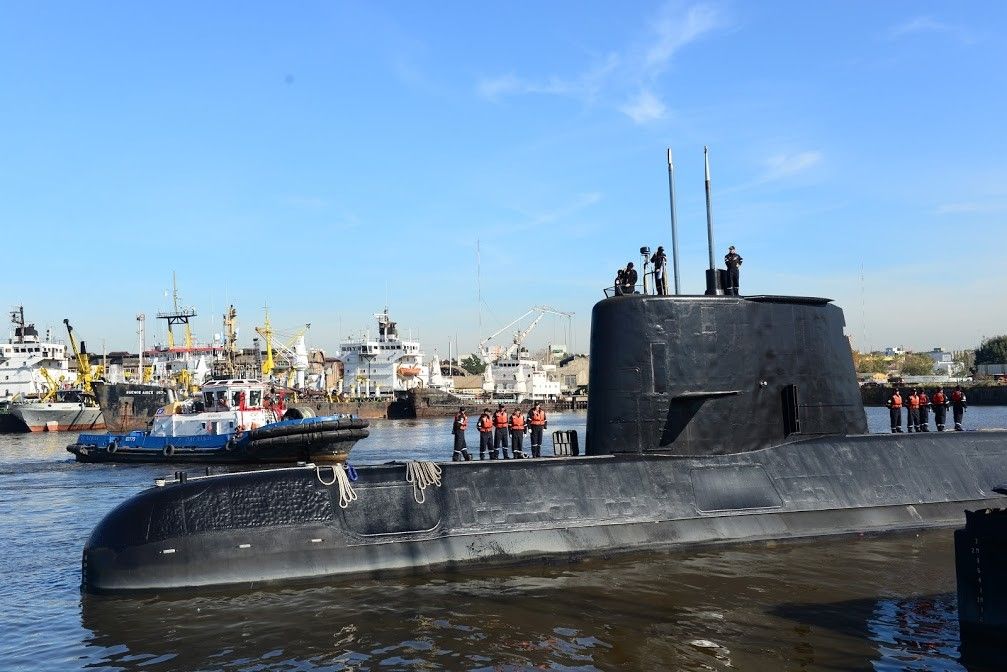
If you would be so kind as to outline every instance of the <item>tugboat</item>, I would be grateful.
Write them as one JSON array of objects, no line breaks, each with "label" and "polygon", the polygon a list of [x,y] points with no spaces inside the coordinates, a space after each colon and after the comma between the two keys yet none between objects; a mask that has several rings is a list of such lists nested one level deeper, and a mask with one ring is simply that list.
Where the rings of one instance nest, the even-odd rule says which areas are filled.
[{"label": "tugboat", "polygon": [[283,398],[273,398],[260,380],[231,379],[211,381],[202,386],[200,396],[162,406],[155,414],[150,430],[103,434],[81,434],[75,443],[66,448],[81,462],[234,464],[302,462],[344,462],[353,445],[368,434],[366,421],[344,415],[315,417],[310,408],[285,407]]}]

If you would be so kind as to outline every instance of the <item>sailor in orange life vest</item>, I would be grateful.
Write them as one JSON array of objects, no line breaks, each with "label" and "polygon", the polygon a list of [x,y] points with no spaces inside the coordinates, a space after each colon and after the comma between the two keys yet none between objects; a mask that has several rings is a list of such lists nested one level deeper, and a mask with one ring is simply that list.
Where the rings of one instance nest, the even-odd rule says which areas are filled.
[{"label": "sailor in orange life vest", "polygon": [[454,451],[452,457],[452,461],[470,461],[473,459],[467,449],[465,437],[465,431],[468,425],[468,419],[464,407],[461,407],[454,418],[452,432],[454,436]]},{"label": "sailor in orange life vest", "polygon": [[547,421],[545,412],[541,407],[541,403],[536,402],[533,408],[529,411],[527,421],[530,428],[530,440],[532,457],[538,458],[541,457],[541,446],[543,438],[543,432],[547,425]]},{"label": "sailor in orange life vest", "polygon": [[919,407],[919,415],[920,419],[918,429],[918,431],[925,432],[929,432],[929,412],[930,400],[926,394],[925,389],[921,388],[918,395]]},{"label": "sailor in orange life vest", "polygon": [[963,431],[963,415],[967,407],[967,399],[960,385],[956,385],[955,389],[951,394],[951,403],[953,411],[954,427],[955,431]]},{"label": "sailor in orange life vest", "polygon": [[931,402],[934,412],[935,424],[939,433],[945,431],[946,413],[949,402],[942,388],[938,388],[932,397]]},{"label": "sailor in orange life vest", "polygon": [[495,431],[494,438],[494,454],[497,449],[502,447],[502,459],[509,459],[508,450],[509,417],[503,404],[499,404],[498,409],[493,415]]},{"label": "sailor in orange life vest", "polygon": [[520,410],[516,408],[510,417],[509,424],[513,454],[515,459],[526,457],[523,451],[523,439],[526,427],[524,414]]},{"label": "sailor in orange life vest", "polygon": [[914,432],[919,431],[919,402],[917,390],[913,389],[910,393],[907,399],[908,412],[907,413],[907,426],[908,432]]},{"label": "sailor in orange life vest", "polygon": [[898,390],[895,388],[886,403],[890,411],[891,433],[902,433],[901,422],[901,411],[903,403],[902,398]]},{"label": "sailor in orange life vest", "polygon": [[487,459],[487,453],[490,459],[497,459],[497,452],[493,445],[493,421],[488,408],[484,408],[477,422],[477,428],[479,433],[480,443],[479,447],[481,460]]}]

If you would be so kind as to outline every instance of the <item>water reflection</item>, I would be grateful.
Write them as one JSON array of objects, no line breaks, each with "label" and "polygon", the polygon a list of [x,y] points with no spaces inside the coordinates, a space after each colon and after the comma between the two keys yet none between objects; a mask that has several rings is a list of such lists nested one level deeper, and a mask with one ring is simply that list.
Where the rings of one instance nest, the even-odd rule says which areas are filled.
[{"label": "water reflection", "polygon": [[[957,661],[957,626],[954,602],[950,532],[932,532],[927,535],[789,543],[591,559],[572,566],[545,566],[460,572],[194,596],[172,595],[133,597],[85,596],[80,606],[90,666],[126,669],[415,669],[662,669],[707,670],[850,669],[874,666],[880,669],[964,669]],[[911,590],[911,595],[884,595],[898,589]]]}]

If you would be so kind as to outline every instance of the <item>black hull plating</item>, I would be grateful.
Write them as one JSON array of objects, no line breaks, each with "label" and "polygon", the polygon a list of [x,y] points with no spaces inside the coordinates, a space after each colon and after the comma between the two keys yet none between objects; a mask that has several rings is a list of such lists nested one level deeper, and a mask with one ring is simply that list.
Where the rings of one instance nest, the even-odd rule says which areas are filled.
[{"label": "black hull plating", "polygon": [[872,532],[959,524],[963,508],[983,507],[997,500],[991,488],[1007,482],[1007,432],[906,436],[880,435],[813,439],[741,454],[688,457],[638,455],[443,464],[442,487],[427,489],[425,504],[416,503],[402,465],[359,468],[358,499],[345,509],[338,507],[339,494],[328,467],[232,474],[147,490],[110,512],[94,531],[84,550],[82,585],[89,591],[151,590],[265,582],[391,571],[409,571],[474,562],[509,563],[665,546]]},{"label": "black hull plating", "polygon": [[112,432],[126,432],[147,429],[152,421],[157,410],[171,401],[173,393],[166,388],[160,386],[122,383],[93,382],[93,388],[104,418],[107,429]]}]

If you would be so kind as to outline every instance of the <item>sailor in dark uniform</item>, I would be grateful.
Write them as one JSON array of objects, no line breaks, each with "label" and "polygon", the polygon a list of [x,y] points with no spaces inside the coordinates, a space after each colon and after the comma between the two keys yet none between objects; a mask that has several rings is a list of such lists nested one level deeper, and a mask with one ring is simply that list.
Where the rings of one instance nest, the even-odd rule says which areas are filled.
[{"label": "sailor in dark uniform", "polygon": [[725,294],[739,296],[740,280],[740,267],[743,263],[743,259],[736,251],[735,246],[730,246],[728,252],[725,256],[725,263],[728,271],[727,275],[728,281],[725,290]]}]

